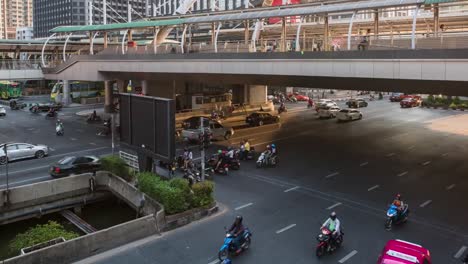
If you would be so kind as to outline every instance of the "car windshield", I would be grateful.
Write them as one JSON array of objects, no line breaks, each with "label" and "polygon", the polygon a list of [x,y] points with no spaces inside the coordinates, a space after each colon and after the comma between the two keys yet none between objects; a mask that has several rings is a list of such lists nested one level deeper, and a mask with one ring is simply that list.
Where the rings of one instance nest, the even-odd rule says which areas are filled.
[{"label": "car windshield", "polygon": [[67,164],[74,160],[74,157],[66,157],[62,159],[57,163],[61,165]]},{"label": "car windshield", "polygon": [[342,113],[347,113],[350,111],[346,109],[344,109],[339,111]]}]

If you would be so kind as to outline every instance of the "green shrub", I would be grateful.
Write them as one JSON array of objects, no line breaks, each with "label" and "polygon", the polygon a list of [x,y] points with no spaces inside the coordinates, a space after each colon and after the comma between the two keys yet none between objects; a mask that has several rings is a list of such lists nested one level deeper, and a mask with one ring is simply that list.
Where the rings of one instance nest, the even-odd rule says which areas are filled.
[{"label": "green shrub", "polygon": [[457,96],[453,99],[452,103],[456,105],[458,105],[462,103],[462,102],[458,96]]},{"label": "green shrub", "polygon": [[43,225],[37,225],[31,228],[24,233],[18,234],[9,244],[9,248],[12,253],[19,254],[21,249],[52,240],[57,238],[62,237],[67,240],[75,238],[79,236],[78,234],[65,230],[63,226],[58,223],[54,221],[50,221]]},{"label": "green shrub", "polygon": [[124,160],[117,156],[113,155],[114,156],[107,156],[101,159],[101,161],[102,169],[110,172],[122,178],[128,182],[132,181],[133,177],[132,173],[127,164]]},{"label": "green shrub", "polygon": [[435,99],[433,95],[432,94],[428,96],[427,101],[430,103],[435,103]]},{"label": "green shrub", "polygon": [[192,189],[194,193],[194,197],[191,205],[192,205],[193,208],[200,207],[208,206],[214,202],[214,183],[210,181],[206,181],[202,182],[196,183],[192,186]]},{"label": "green shrub", "polygon": [[174,188],[181,190],[184,195],[185,200],[187,204],[191,205],[192,203],[193,197],[193,193],[190,188],[188,182],[188,180],[181,178],[175,178],[169,181],[169,185]]},{"label": "green shrub", "polygon": [[449,107],[453,109],[456,109],[457,108],[457,104],[456,104],[453,102],[452,102]]}]

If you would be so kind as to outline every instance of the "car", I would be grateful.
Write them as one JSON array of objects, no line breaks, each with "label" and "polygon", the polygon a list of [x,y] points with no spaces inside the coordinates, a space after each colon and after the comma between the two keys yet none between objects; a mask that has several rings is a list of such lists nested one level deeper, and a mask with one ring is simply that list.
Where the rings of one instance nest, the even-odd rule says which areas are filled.
[{"label": "car", "polygon": [[338,107],[337,103],[332,100],[328,99],[320,99],[316,104],[316,111],[318,112],[320,108],[325,107],[330,107],[334,106]]},{"label": "car", "polygon": [[185,129],[199,129],[200,127],[200,118],[203,118],[204,127],[208,127],[211,120],[211,118],[206,116],[193,116],[189,118],[184,120],[182,123],[182,127]]},{"label": "car", "polygon": [[405,94],[403,93],[392,93],[389,98],[391,102],[399,102],[405,98]]},{"label": "car", "polygon": [[49,172],[51,176],[55,178],[69,176],[75,174],[80,174],[94,172],[101,168],[101,164],[99,158],[92,156],[68,156],[63,158],[56,163],[51,166]]},{"label": "car", "polygon": [[6,109],[2,106],[0,106],[0,116],[6,116]]},{"label": "car", "polygon": [[340,108],[336,106],[332,106],[330,107],[326,106],[324,107],[323,107],[318,110],[318,114],[319,118],[332,118],[336,117],[337,114],[340,110]]},{"label": "car", "polygon": [[405,98],[400,102],[400,106],[403,108],[410,107],[416,107],[421,105],[422,101],[421,97],[419,96],[410,96]]},{"label": "car", "polygon": [[[210,133],[213,139],[221,139],[223,138],[227,140],[233,135],[234,135],[234,130],[233,128],[222,125],[219,121],[210,120],[207,126],[204,126],[205,132]],[[183,139],[187,141],[194,142],[198,141],[201,133],[200,129],[196,129],[186,129],[182,130],[181,134]]]},{"label": "car", "polygon": [[33,104],[30,108],[31,110],[33,106],[36,105],[38,106],[38,110],[41,112],[47,112],[51,109],[53,109],[57,111],[61,110],[62,106],[63,108],[62,104],[58,103],[39,103],[37,104]]},{"label": "car", "polygon": [[[44,145],[36,145],[25,143],[6,143],[0,145],[0,165],[6,164],[7,162],[17,160],[29,158],[36,158],[40,159],[48,155],[49,151],[48,147]],[[7,156],[4,150],[6,144],[6,148]]]},{"label": "car", "polygon": [[362,113],[359,111],[355,109],[343,109],[339,111],[336,116],[339,122],[340,121],[345,121],[358,120],[362,119]]},{"label": "car", "polygon": [[357,98],[355,99],[350,99],[350,100],[346,102],[346,105],[351,108],[355,108],[366,107],[368,106],[368,102],[361,98]]},{"label": "car", "polygon": [[431,264],[431,258],[429,250],[428,250],[420,245],[405,241],[396,239],[388,241],[381,253],[378,259],[377,264]]},{"label": "car", "polygon": [[297,92],[293,92],[295,93],[289,95],[289,97],[294,96],[297,100],[298,101],[308,101],[309,99],[309,97],[298,93]]},{"label": "car", "polygon": [[265,124],[271,124],[278,123],[280,119],[280,117],[269,114],[270,113],[255,112],[246,117],[246,123],[250,126],[261,126]]}]

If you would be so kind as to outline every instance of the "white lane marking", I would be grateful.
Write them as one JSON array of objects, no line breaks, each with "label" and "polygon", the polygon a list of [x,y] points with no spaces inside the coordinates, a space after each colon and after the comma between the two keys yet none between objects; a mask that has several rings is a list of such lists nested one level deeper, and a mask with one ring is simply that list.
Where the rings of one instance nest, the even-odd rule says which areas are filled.
[{"label": "white lane marking", "polygon": [[399,177],[401,177],[407,174],[408,172],[409,171],[404,171],[406,172],[403,172],[397,175]]},{"label": "white lane marking", "polygon": [[446,190],[450,190],[454,188],[456,185],[454,184],[452,184],[448,186],[447,185]]},{"label": "white lane marking", "polygon": [[343,203],[338,202],[338,203],[332,205],[326,208],[328,210],[330,210],[336,207],[341,205]]},{"label": "white lane marking", "polygon": [[252,203],[247,203],[249,204],[245,204],[241,206],[235,208],[235,210],[239,210],[250,206],[254,204]]},{"label": "white lane marking", "polygon": [[431,161],[427,161],[421,164],[423,165],[424,166],[425,166],[431,163]]},{"label": "white lane marking", "polygon": [[365,166],[369,164],[369,162],[364,162],[360,164],[361,167]]},{"label": "white lane marking", "polygon": [[277,231],[276,230],[276,234],[279,234],[292,228],[296,226],[296,224],[292,224],[288,226],[281,229]]},{"label": "white lane marking", "polygon": [[341,263],[344,263],[356,254],[358,253],[356,252],[358,251],[354,250],[352,251],[340,260],[337,262]]},{"label": "white lane marking", "polygon": [[448,155],[448,153],[444,153],[440,156],[444,157]]},{"label": "white lane marking", "polygon": [[209,264],[216,264],[221,262],[217,259],[208,263]]},{"label": "white lane marking", "polygon": [[[50,176],[40,176],[42,177],[38,177],[25,180],[13,182],[12,182],[8,185],[14,185],[24,183],[30,182],[38,180],[48,179],[52,179],[51,178]],[[0,185],[0,188],[6,187],[6,184],[2,185]]]},{"label": "white lane marking", "polygon": [[419,206],[419,207],[423,208],[433,202],[431,201],[433,200],[428,200],[426,201]]},{"label": "white lane marking", "polygon": [[380,187],[379,185],[374,185],[376,186],[373,186],[369,188],[368,187],[368,191],[371,191]]},{"label": "white lane marking", "polygon": [[339,174],[339,172],[334,172],[336,173],[332,173],[326,176],[325,178],[330,178],[335,176]]},{"label": "white lane marking", "polygon": [[98,145],[96,143],[92,142],[91,142],[89,144],[94,146]]},{"label": "white lane marking", "polygon": [[390,153],[385,156],[387,157],[391,157],[395,155],[395,153]]},{"label": "white lane marking", "polygon": [[70,137],[70,140],[75,141],[78,139],[72,137],[71,139]]},{"label": "white lane marking", "polygon": [[29,128],[26,130],[31,131],[32,131],[36,128]]},{"label": "white lane marking", "polygon": [[293,187],[284,191],[286,193],[297,189],[301,187],[297,186],[294,186],[296,187]]},{"label": "white lane marking", "polygon": [[462,246],[457,252],[454,256],[454,258],[458,259],[459,258],[463,255],[463,254],[468,248],[467,246]]}]

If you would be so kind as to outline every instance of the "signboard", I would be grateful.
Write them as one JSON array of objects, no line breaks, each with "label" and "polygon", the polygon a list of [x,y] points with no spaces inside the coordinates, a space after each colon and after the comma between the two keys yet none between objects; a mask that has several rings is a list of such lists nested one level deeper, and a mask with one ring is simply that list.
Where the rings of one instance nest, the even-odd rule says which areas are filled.
[{"label": "signboard", "polygon": [[168,162],[174,160],[175,150],[175,103],[173,99],[127,94],[119,94],[120,98],[120,141],[123,146],[133,149],[139,153],[163,161]]}]

